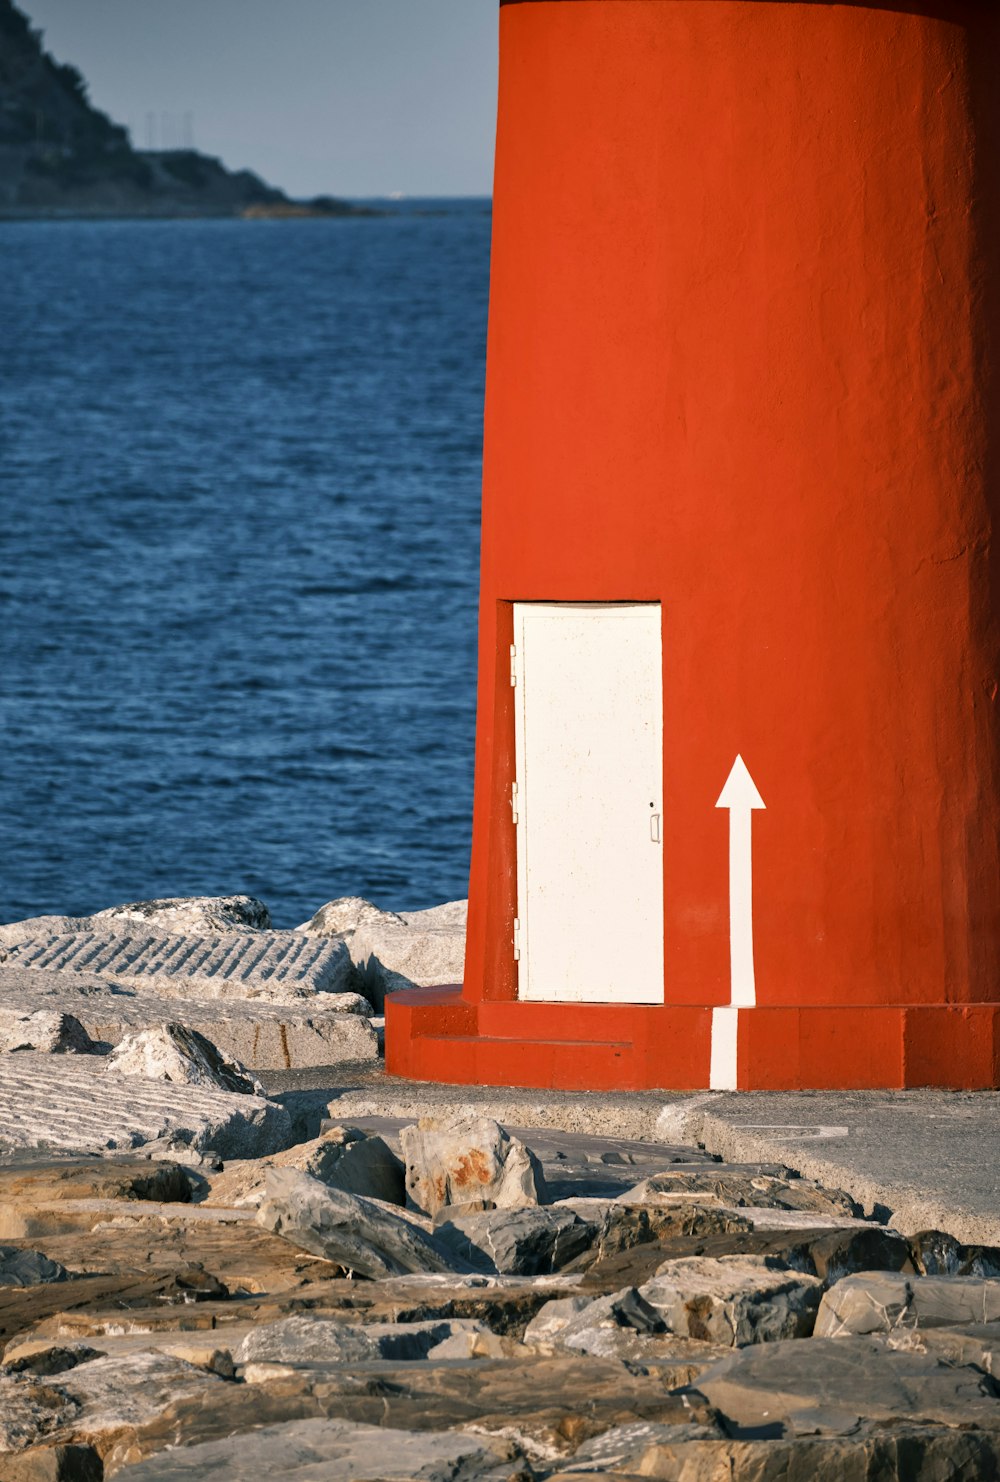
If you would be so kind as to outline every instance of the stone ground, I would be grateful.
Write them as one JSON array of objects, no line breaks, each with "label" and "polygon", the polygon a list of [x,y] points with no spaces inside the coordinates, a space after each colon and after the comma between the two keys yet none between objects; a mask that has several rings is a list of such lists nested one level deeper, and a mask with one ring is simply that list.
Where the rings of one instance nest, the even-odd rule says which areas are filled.
[{"label": "stone ground", "polygon": [[429,1112],[442,1115],[471,1105],[503,1122],[522,1127],[556,1126],[602,1135],[613,1127],[626,1137],[653,1140],[671,1136],[702,1145],[714,1156],[786,1162],[805,1176],[845,1188],[867,1209],[907,1232],[937,1227],[968,1243],[1000,1244],[1000,1162],[988,1151],[1000,1144],[1000,1093],[921,1090],[886,1092],[679,1093],[666,1091],[623,1093],[538,1092],[496,1087],[430,1085],[387,1078],[375,1067],[323,1068],[265,1075],[266,1085],[277,1093],[299,1093],[304,1100],[314,1087],[337,1099],[338,1115],[416,1117]]},{"label": "stone ground", "polygon": [[[1000,1479],[1000,1204],[992,1156],[1000,1096],[938,1093],[790,1095],[556,1093],[398,1083],[383,1076],[373,1005],[403,977],[434,976],[461,952],[462,903],[400,919],[358,900],[332,902],[300,929],[305,945],[278,940],[259,901],[231,899],[134,903],[85,919],[52,918],[0,928],[0,1285],[0,1482],[286,1478],[301,1482],[537,1482],[654,1477],[684,1482],[934,1482]],[[293,1042],[261,1036],[248,1092],[230,1065],[192,1032],[252,1022],[255,1009],[269,1023],[324,1024]],[[87,1041],[87,1026],[114,1022],[122,1050]],[[337,1063],[312,1065],[326,1044]]]}]

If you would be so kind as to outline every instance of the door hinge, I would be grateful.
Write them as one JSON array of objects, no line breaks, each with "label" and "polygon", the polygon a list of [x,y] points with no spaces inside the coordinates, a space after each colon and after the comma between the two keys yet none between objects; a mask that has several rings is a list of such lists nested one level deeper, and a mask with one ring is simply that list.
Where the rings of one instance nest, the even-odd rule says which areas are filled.
[{"label": "door hinge", "polygon": [[510,644],[510,683],[512,687],[516,687],[517,683],[517,677],[516,664],[517,654],[516,645]]},{"label": "door hinge", "polygon": [[513,920],[513,934],[512,939],[514,960],[519,960],[520,956],[520,923],[518,917]]},{"label": "door hinge", "polygon": [[519,822],[519,804],[518,785],[515,780],[511,785],[511,800],[512,820],[515,825]]}]

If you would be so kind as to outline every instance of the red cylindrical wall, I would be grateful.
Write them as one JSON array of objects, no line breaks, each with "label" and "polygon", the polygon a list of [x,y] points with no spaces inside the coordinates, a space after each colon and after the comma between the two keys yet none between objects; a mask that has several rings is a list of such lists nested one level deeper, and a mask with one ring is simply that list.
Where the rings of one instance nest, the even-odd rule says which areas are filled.
[{"label": "red cylindrical wall", "polygon": [[[696,1007],[728,1000],[727,816],[713,807],[736,753],[744,755],[768,808],[754,817],[755,960],[760,1009],[992,1004],[1000,1000],[1000,752],[997,733],[998,312],[1000,308],[1000,128],[995,100],[1000,20],[993,4],[829,4],[759,0],[501,0],[501,62],[486,409],[479,710],[466,1002],[515,998],[509,943],[513,903],[513,843],[508,798],[513,733],[501,676],[511,600],[648,600],[663,603],[665,1003]],[[801,1067],[791,1082],[850,1083],[838,1067],[867,1024],[863,1012],[830,1039],[827,1077]],[[952,1051],[946,1081],[981,1084],[997,1070],[993,1047],[973,1075]],[[741,1039],[741,1084],[775,1084],[772,1070],[755,1074]],[[793,1015],[770,1018],[771,1065]],[[870,1072],[873,1083],[906,1081],[906,1069]]]}]

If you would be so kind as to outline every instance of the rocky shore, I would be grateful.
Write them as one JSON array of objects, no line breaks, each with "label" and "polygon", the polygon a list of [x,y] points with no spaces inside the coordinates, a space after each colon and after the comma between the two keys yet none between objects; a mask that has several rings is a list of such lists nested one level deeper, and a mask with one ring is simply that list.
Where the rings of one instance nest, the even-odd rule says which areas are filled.
[{"label": "rocky shore", "polygon": [[964,1245],[942,1231],[895,1231],[870,1216],[849,1194],[770,1161],[721,1161],[637,1098],[631,1124],[613,1096],[577,1104],[542,1092],[510,1095],[510,1114],[484,1115],[476,1089],[404,1087],[407,1116],[381,1081],[383,999],[401,985],[458,980],[464,955],[465,903],[398,915],[356,898],[331,902],[295,931],[275,931],[261,902],[237,897],[129,903],[84,918],[44,917],[0,927],[0,1482],[277,1478],[353,1482],[668,1478],[680,1482],[991,1479],[1000,1466],[1000,1248]]}]

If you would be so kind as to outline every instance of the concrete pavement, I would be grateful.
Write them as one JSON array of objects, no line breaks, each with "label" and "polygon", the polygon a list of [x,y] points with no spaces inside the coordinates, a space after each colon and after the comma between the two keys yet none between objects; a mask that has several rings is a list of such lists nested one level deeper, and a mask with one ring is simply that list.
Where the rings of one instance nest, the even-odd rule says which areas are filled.
[{"label": "concrete pavement", "polygon": [[860,1203],[906,1234],[933,1228],[944,1230],[963,1242],[1000,1245],[1000,1093],[918,1090],[899,1092],[783,1093],[727,1093],[671,1102],[658,1122],[660,1135],[701,1142],[709,1152],[729,1160],[756,1159],[784,1162],[808,1178],[844,1188]]}]

